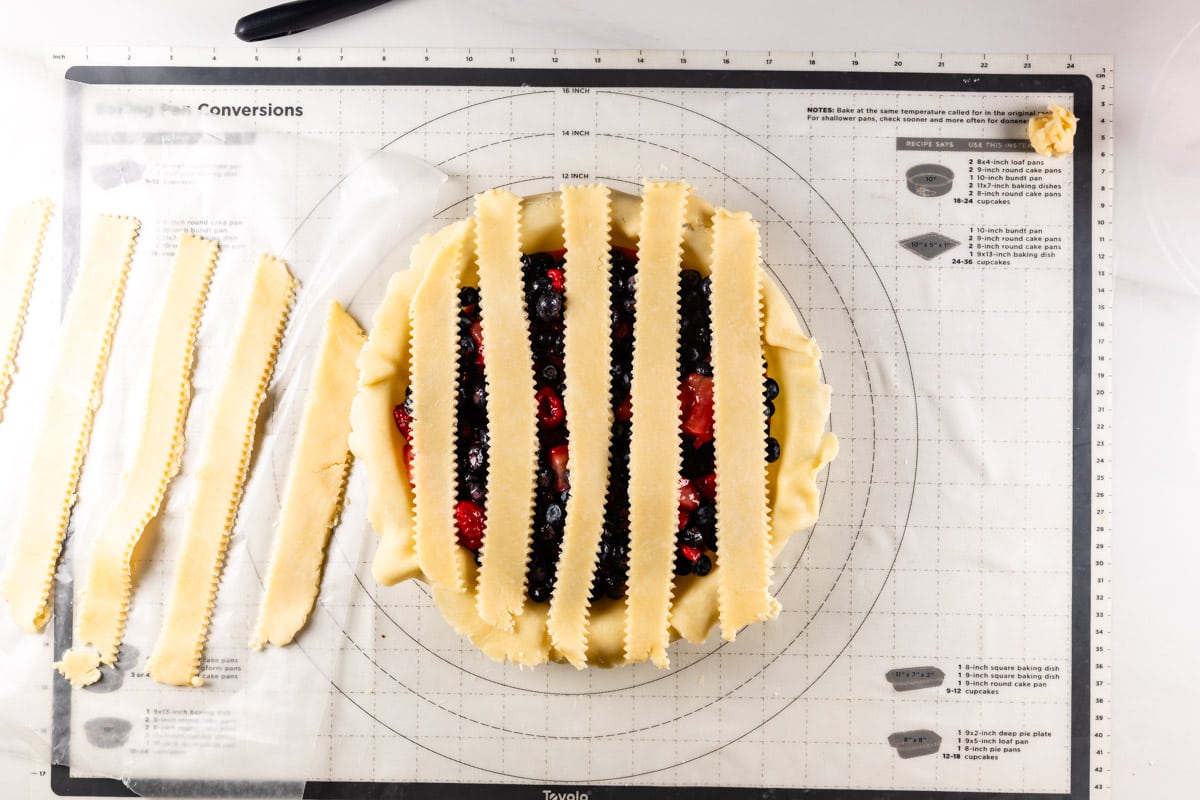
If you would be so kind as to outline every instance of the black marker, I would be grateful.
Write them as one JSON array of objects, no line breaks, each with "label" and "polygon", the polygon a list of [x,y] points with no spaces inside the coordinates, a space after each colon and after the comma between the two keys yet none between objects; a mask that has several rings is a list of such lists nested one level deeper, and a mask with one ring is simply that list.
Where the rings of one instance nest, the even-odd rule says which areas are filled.
[{"label": "black marker", "polygon": [[391,0],[295,0],[255,12],[239,19],[235,27],[235,35],[244,42],[255,42],[298,33],[381,5]]}]

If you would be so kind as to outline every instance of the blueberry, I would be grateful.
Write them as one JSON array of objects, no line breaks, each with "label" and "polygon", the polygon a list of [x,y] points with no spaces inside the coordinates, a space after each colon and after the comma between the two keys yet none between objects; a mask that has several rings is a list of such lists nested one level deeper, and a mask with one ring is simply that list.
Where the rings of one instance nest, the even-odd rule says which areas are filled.
[{"label": "blueberry", "polygon": [[703,278],[701,285],[701,292],[705,297],[709,297],[711,294],[711,278]]},{"label": "blueberry", "polygon": [[541,366],[537,372],[537,377],[543,384],[555,386],[558,384],[561,378],[561,373],[558,367],[553,363],[548,363]]},{"label": "blueberry", "polygon": [[556,526],[563,522],[564,515],[564,511],[562,506],[558,503],[551,503],[546,506],[544,513],[544,517],[547,524]]},{"label": "blueberry", "polygon": [[701,361],[693,366],[691,371],[698,375],[706,377],[712,377],[713,373],[711,364],[705,361]]},{"label": "blueberry", "polygon": [[692,566],[692,570],[696,575],[701,576],[707,575],[711,571],[712,565],[711,560],[707,554],[702,554]]},{"label": "blueberry", "polygon": [[542,583],[534,584],[530,583],[528,590],[528,596],[530,600],[536,603],[544,603],[549,601],[552,593],[549,585]]},{"label": "blueberry", "polygon": [[767,377],[764,381],[764,390],[765,400],[772,401],[778,396],[780,389],[779,385],[773,378]]},{"label": "blueberry", "polygon": [[776,410],[775,406],[773,402],[767,399],[764,404],[765,412],[765,416],[769,418],[775,414]]},{"label": "blueberry", "polygon": [[631,318],[633,317],[636,311],[636,302],[635,297],[631,295],[628,295],[621,298],[619,307],[622,313]]},{"label": "blueberry", "polygon": [[534,307],[536,318],[546,323],[556,323],[561,321],[563,310],[563,297],[552,291],[545,291],[537,296]]},{"label": "blueberry", "polygon": [[681,348],[680,355],[680,361],[681,367],[685,367],[687,372],[692,372],[695,365],[701,358],[699,350],[695,347],[690,345],[686,345]]},{"label": "blueberry", "polygon": [[692,511],[689,517],[689,524],[701,531],[711,530],[715,525],[716,519],[715,506],[709,503],[703,503]]},{"label": "blueberry", "polygon": [[773,437],[768,437],[766,440],[766,459],[768,463],[776,462],[780,457],[781,453],[779,441]]},{"label": "blueberry", "polygon": [[704,546],[704,534],[701,529],[692,525],[690,525],[677,535],[677,540],[680,545],[701,548]]},{"label": "blueberry", "polygon": [[467,449],[466,460],[467,473],[478,472],[485,466],[486,460],[484,449],[480,444],[473,444]]},{"label": "blueberry", "polygon": [[549,277],[542,275],[538,275],[529,282],[526,289],[527,294],[536,296],[548,292],[552,291],[553,284]]},{"label": "blueberry", "polygon": [[481,410],[486,407],[487,398],[487,394],[485,386],[481,382],[472,387],[471,394],[471,400],[473,405],[477,408]]},{"label": "blueberry", "polygon": [[463,493],[466,495],[464,499],[468,499],[478,504],[482,504],[486,496],[485,488],[483,483],[476,480],[469,479],[464,482]]},{"label": "blueberry", "polygon": [[468,334],[464,334],[459,336],[459,353],[461,359],[469,359],[474,357],[476,348],[474,338]]},{"label": "blueberry", "polygon": [[473,287],[467,286],[461,288],[458,295],[460,305],[464,308],[479,304],[480,296],[478,290]]},{"label": "blueberry", "polygon": [[681,271],[680,278],[680,283],[683,290],[688,292],[696,290],[701,284],[703,277],[698,271],[689,269]]},{"label": "blueberry", "polygon": [[684,576],[689,574],[693,571],[694,565],[687,557],[681,554],[677,554],[675,559],[674,568],[674,574],[678,576]]}]

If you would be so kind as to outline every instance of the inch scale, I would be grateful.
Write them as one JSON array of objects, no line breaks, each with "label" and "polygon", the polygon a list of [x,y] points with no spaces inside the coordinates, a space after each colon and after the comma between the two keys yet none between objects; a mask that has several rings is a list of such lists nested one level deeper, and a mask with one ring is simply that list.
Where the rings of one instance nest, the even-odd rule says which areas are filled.
[{"label": "inch scale", "polygon": [[[164,83],[173,83],[168,73],[175,68],[352,68],[425,68],[462,71],[465,86],[478,74],[483,85],[504,85],[481,78],[498,70],[594,70],[701,72],[740,71],[816,72],[844,74],[847,88],[863,87],[856,75],[950,75],[967,85],[990,76],[1080,76],[1091,83],[1092,108],[1073,109],[1092,124],[1091,211],[1091,364],[1076,366],[1089,374],[1091,431],[1075,431],[1090,438],[1090,493],[1075,489],[1075,503],[1085,502],[1089,516],[1085,539],[1090,555],[1087,586],[1075,585],[1071,602],[1088,606],[1092,620],[1085,637],[1090,709],[1082,716],[1087,730],[1072,730],[1073,747],[1086,743],[1089,758],[1086,785],[1079,784],[1080,774],[1073,771],[1070,797],[1108,798],[1110,791],[1110,719],[1112,527],[1112,413],[1113,183],[1113,69],[1109,57],[1081,54],[808,52],[681,50],[519,50],[499,48],[306,48],[240,46],[220,48],[156,47],[87,47],[56,49],[48,55],[50,62],[60,68],[75,66],[161,68]],[[362,80],[347,80],[347,85],[362,85]],[[1076,247],[1080,244],[1081,231],[1075,231]]]}]

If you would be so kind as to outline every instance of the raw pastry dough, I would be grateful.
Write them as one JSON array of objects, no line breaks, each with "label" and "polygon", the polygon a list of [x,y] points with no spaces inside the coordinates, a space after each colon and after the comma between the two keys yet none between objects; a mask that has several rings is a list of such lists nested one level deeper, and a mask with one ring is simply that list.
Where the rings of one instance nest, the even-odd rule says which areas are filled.
[{"label": "raw pastry dough", "polygon": [[266,393],[293,300],[296,283],[283,260],[264,255],[259,257],[253,288],[232,350],[231,367],[214,400],[195,492],[188,517],[174,582],[167,604],[161,633],[147,664],[148,672],[158,683],[200,686],[199,667],[229,535],[232,531],[249,463],[259,410]]},{"label": "raw pastry dough", "polygon": [[576,669],[586,666],[589,601],[603,522],[608,481],[612,412],[609,400],[609,371],[611,362],[610,305],[596,300],[608,297],[611,266],[609,260],[610,201],[607,186],[565,186],[562,192],[562,221],[566,253],[566,302],[564,316],[564,369],[573,382],[563,398],[571,444],[569,467],[572,478],[555,590],[546,622],[552,644]]},{"label": "raw pastry dough", "polygon": [[366,336],[342,306],[335,301],[330,304],[315,367],[308,388],[307,398],[283,499],[283,504],[252,647],[259,650],[267,643],[282,647],[292,641],[309,616],[318,592],[324,560],[324,551],[339,510],[350,460],[348,445],[350,404],[355,392],[357,379],[356,361]]},{"label": "raw pastry dough", "polygon": [[75,687],[80,688],[93,684],[100,679],[101,673],[99,669],[100,659],[99,655],[93,651],[81,651],[69,650],[64,655],[61,661],[54,662],[53,667]]},{"label": "raw pastry dough", "polygon": [[64,315],[56,367],[44,407],[45,413],[28,472],[30,482],[18,521],[2,592],[16,625],[29,632],[38,631],[50,617],[49,602],[55,567],[75,499],[76,488],[88,444],[94,415],[101,402],[101,390],[139,224],[134,218],[101,215],[94,229]]},{"label": "raw pastry dough", "polygon": [[[732,640],[740,626],[776,617],[781,606],[770,594],[772,563],[766,472],[761,434],[764,409],[762,386],[762,322],[758,228],[748,213],[718,210],[713,218],[714,250],[711,280],[713,385],[714,389],[714,437],[717,484],[717,556],[718,606],[723,638]],[[748,468],[746,464],[762,463],[759,469]]]},{"label": "raw pastry dough", "polygon": [[477,593],[478,614],[488,625],[510,631],[513,616],[521,614],[525,603],[525,575],[531,543],[537,445],[537,412],[534,396],[533,358],[530,346],[520,265],[520,200],[505,190],[492,190],[476,198],[476,255],[481,303],[481,325],[487,353],[484,368],[489,408],[503,410],[489,415],[490,459],[487,483],[486,515]]},{"label": "raw pastry dough", "polygon": [[678,299],[684,219],[691,188],[682,183],[647,183],[642,201],[637,273],[632,382],[632,432],[629,460],[629,562],[625,635],[625,658],[628,662],[649,659],[660,668],[668,667],[669,620],[673,587],[673,566],[679,504],[677,493],[669,490],[677,485],[681,464],[679,437],[681,411],[676,377],[679,370],[679,338]]},{"label": "raw pastry dough", "polygon": [[219,247],[218,243],[186,232],[181,235],[159,320],[151,364],[145,415],[137,451],[121,479],[115,501],[93,546],[84,591],[75,611],[76,622],[75,645],[95,645],[102,663],[114,665],[123,631],[132,585],[131,556],[147,524],[158,512],[171,479],[177,474],[182,456],[184,428],[191,396],[191,376],[195,341]]},{"label": "raw pastry dough", "polygon": [[[585,618],[573,612],[552,623],[549,619],[581,583],[586,602],[591,580],[573,581],[561,571],[549,605],[526,602],[508,630],[489,624],[478,614],[477,569],[468,551],[455,543],[453,510],[457,485],[454,455],[454,319],[457,287],[474,281],[474,223],[467,219],[425,238],[414,250],[411,269],[394,277],[360,360],[359,394],[352,408],[352,449],[368,470],[369,517],[382,536],[374,572],[396,581],[412,575],[430,581],[434,601],[452,627],[492,658],[530,666],[551,660],[578,663],[581,629],[588,666],[614,666],[626,663],[627,600],[593,600]],[[579,289],[580,266],[572,259],[588,262],[595,247],[639,248],[638,286],[654,263],[672,273],[663,305],[667,335],[678,324],[677,285],[680,264],[708,275],[713,267],[714,208],[678,184],[647,192],[669,198],[668,211],[643,210],[643,199],[611,191],[608,206],[580,198],[583,187],[520,199],[520,239],[522,253],[552,252],[565,247],[564,231],[607,227],[609,242],[588,238],[567,255],[566,292]],[[767,538],[774,559],[792,534],[813,524],[819,506],[815,475],[837,452],[836,438],[825,430],[831,391],[820,380],[818,348],[802,331],[786,297],[755,265],[755,277],[762,294],[761,350],[781,388],[771,429],[782,447],[779,461],[765,466],[761,398],[757,396],[757,435],[771,513]],[[674,578],[670,575],[678,498],[661,484],[638,486],[645,496],[666,495],[671,506],[665,549],[668,559],[665,587],[656,588],[667,596],[669,624],[659,603],[630,627],[645,632],[643,657],[665,655],[665,642],[680,636],[701,643],[717,623],[720,559],[710,575]],[[425,515],[439,526],[438,534],[411,550],[405,520],[410,511],[408,477],[398,462],[403,446],[390,414],[409,388],[408,304],[412,313],[414,439],[432,413],[443,432],[414,447],[417,520]],[[660,459],[679,459],[676,354],[672,348],[661,382],[670,398],[670,443]],[[567,411],[567,425],[571,435],[571,502],[580,503],[582,492],[576,470],[586,468],[578,451],[584,412]],[[571,402],[572,388],[588,385],[588,373],[606,374],[596,363],[567,355],[565,402]],[[582,332],[581,311],[588,301],[566,304],[567,343]],[[608,286],[592,301],[608,311]],[[569,544],[565,535],[559,570],[576,568],[565,564]],[[652,225],[657,232],[642,242],[643,225]],[[504,330],[501,335],[525,338],[527,331]],[[589,219],[572,219],[573,209],[585,209]],[[638,319],[653,306],[638,301]],[[603,207],[611,214],[607,225],[597,217]],[[488,313],[488,295],[482,291],[481,312]],[[581,546],[580,563],[594,556]],[[639,424],[636,398],[632,424]],[[666,486],[676,486],[677,468]],[[762,379],[755,359],[756,387]],[[491,358],[492,337],[484,337]],[[608,401],[607,380],[601,394]]]},{"label": "raw pastry dough", "polygon": [[52,207],[48,201],[38,200],[15,209],[9,214],[0,244],[0,338],[0,420],[2,420],[8,389],[12,380],[25,317],[40,259],[43,242]]},{"label": "raw pastry dough", "polygon": [[1029,120],[1027,128],[1030,141],[1035,151],[1041,155],[1059,157],[1073,152],[1074,142],[1078,119],[1067,109],[1057,104],[1051,104],[1046,112],[1035,115]]}]

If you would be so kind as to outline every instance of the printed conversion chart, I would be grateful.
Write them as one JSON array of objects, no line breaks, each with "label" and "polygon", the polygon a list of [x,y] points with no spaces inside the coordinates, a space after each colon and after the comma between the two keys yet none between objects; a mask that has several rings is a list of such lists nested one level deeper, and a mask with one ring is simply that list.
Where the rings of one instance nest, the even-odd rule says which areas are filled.
[{"label": "printed conversion chart", "polygon": [[[1107,793],[1107,444],[1111,202],[1111,59],[1099,57],[1039,56],[463,51],[64,51],[79,158],[68,178],[67,223],[95,204],[100,175],[164,142],[163,125],[234,123],[241,134],[213,138],[211,147],[230,153],[260,135],[322,141],[340,153],[362,150],[417,155],[449,176],[435,225],[467,216],[473,194],[498,185],[524,195],[591,180],[636,193],[643,178],[683,179],[716,205],[749,210],[762,225],[765,264],[821,347],[841,454],[824,475],[822,517],[813,532],[795,538],[774,573],[781,618],[743,631],[735,643],[675,644],[670,672],[643,665],[618,670],[518,669],[494,664],[447,628],[420,585],[379,588],[369,572],[374,540],[353,495],[333,543],[327,580],[354,584],[354,601],[343,608],[317,607],[314,627],[333,621],[328,695],[307,777],[310,797],[351,797],[373,786],[401,785],[415,797],[449,797],[445,784],[492,785],[496,797],[613,796],[650,786],[663,796],[686,797],[688,787],[758,787],[842,797],[921,791],[928,796],[1089,797]],[[128,747],[150,755],[187,753],[196,736],[235,748],[236,729],[205,713],[206,691],[166,690],[151,683],[135,647],[120,688],[104,696],[55,684],[56,744],[90,765]],[[348,156],[326,170],[298,162],[288,202],[260,213],[279,215],[307,241],[319,241],[330,223],[321,205],[357,162]],[[1049,160],[1031,152],[1024,122],[1051,103],[1063,104],[1082,118],[1073,156]],[[238,160],[235,155],[195,165],[160,158],[153,176],[163,185],[199,185]],[[57,791],[126,792],[101,769],[57,766],[50,777]],[[238,676],[250,653],[234,648],[211,653],[205,677]],[[380,299],[386,271],[344,299],[364,322]],[[128,701],[127,726],[91,725],[103,701],[106,714]],[[241,520],[238,535],[251,536],[256,520]]]}]

